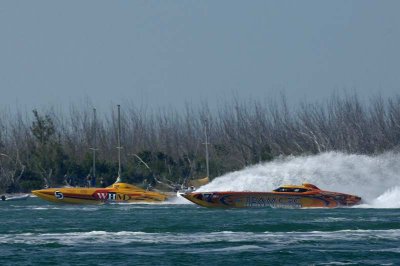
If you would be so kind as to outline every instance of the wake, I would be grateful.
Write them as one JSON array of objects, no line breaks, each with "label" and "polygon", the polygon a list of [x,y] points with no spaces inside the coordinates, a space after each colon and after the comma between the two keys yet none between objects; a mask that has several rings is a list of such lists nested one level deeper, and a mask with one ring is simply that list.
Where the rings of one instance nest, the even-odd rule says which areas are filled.
[{"label": "wake", "polygon": [[218,177],[208,184],[199,188],[197,191],[270,191],[283,184],[300,184],[305,182],[313,184],[324,190],[327,190],[357,195],[362,197],[364,203],[359,207],[372,208],[400,208],[400,154],[391,152],[375,156],[348,154],[337,152],[329,152],[316,155],[295,157],[291,156],[277,159],[273,161],[256,165]]}]

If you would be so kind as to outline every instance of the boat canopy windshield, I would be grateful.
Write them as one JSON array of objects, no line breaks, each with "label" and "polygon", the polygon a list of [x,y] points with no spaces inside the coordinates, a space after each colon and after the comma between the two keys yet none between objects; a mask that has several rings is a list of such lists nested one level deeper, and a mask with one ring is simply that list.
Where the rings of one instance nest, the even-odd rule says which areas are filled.
[{"label": "boat canopy windshield", "polygon": [[280,187],[276,189],[273,191],[278,192],[290,192],[301,193],[309,191],[307,190],[309,189],[301,188],[292,188],[284,187]]}]

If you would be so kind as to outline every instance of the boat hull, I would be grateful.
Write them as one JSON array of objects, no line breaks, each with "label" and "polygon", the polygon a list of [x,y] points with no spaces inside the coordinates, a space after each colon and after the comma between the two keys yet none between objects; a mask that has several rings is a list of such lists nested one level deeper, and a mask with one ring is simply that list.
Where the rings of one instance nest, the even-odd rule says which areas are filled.
[{"label": "boat hull", "polygon": [[134,186],[130,185],[117,184],[106,188],[52,188],[32,191],[33,194],[44,200],[56,203],[81,204],[88,204],[119,203],[142,203],[161,202],[167,199],[167,196],[161,193],[144,190]]},{"label": "boat hull", "polygon": [[27,194],[22,194],[24,195],[7,195],[7,196],[5,195],[1,196],[0,200],[3,201],[17,201],[26,200],[31,195]]},{"label": "boat hull", "polygon": [[181,194],[181,196],[198,205],[205,207],[230,208],[261,208],[265,207],[280,208],[332,208],[344,206],[352,206],[359,203],[361,199],[357,196],[340,193],[320,191],[319,193],[300,194],[292,193],[282,194],[284,193],[264,192],[191,192]]}]

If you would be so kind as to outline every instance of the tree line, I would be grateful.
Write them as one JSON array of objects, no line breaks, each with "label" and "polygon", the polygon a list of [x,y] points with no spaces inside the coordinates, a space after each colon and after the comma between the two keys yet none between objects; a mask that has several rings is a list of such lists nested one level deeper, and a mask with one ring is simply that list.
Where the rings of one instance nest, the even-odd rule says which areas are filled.
[{"label": "tree line", "polygon": [[[139,107],[129,104],[121,106],[122,177],[124,181],[145,186],[152,185],[168,190],[175,184],[180,184],[191,178],[200,178],[206,176],[205,143],[205,129],[208,134],[209,144],[210,175],[213,177],[283,155],[315,154],[327,151],[338,151],[363,154],[374,154],[399,148],[400,140],[400,95],[387,99],[377,95],[365,104],[355,95],[331,96],[325,102],[303,103],[296,106],[289,106],[284,96],[266,101],[233,99],[222,104],[214,111],[206,103],[195,107],[187,105],[183,111],[170,108],[151,110],[143,106]],[[58,111],[53,107],[44,110],[20,111],[12,112],[6,109],[0,110],[0,193],[25,192],[46,186],[58,186],[67,184],[79,186],[87,186],[87,176],[93,175],[92,158],[93,148],[96,148],[96,180],[110,184],[114,182],[118,171],[117,154],[117,126],[116,107],[95,120],[89,103],[82,106],[70,106],[68,112]]]}]

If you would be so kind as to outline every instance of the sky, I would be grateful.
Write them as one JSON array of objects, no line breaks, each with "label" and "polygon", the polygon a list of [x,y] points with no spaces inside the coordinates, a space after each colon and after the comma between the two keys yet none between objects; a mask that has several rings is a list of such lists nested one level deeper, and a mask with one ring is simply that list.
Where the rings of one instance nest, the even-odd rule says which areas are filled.
[{"label": "sky", "polygon": [[283,92],[291,105],[303,101],[317,101],[325,99],[338,91],[350,91],[367,98],[380,94],[386,97],[392,97],[400,93],[400,1],[353,1],[347,0],[325,1],[258,1],[214,0],[148,1],[111,1],[93,0],[79,1],[35,0],[2,0],[0,4],[0,106],[16,106],[28,108],[50,105],[65,105],[80,103],[87,98],[95,108],[107,108],[112,104],[129,100],[132,104],[143,105],[156,108],[169,106],[180,108],[187,104],[197,105],[203,102],[215,107],[225,100],[234,97],[241,99],[267,99]]}]

